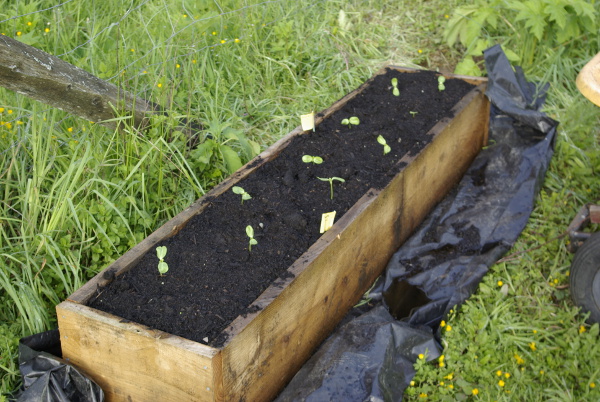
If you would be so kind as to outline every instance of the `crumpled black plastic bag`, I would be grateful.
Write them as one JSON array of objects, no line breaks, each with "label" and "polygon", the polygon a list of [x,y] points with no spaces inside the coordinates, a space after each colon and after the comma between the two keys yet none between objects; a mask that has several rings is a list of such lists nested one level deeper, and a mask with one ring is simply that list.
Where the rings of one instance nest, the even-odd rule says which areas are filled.
[{"label": "crumpled black plastic bag", "polygon": [[57,356],[61,355],[59,330],[53,330],[21,338],[19,345],[19,365],[24,388],[16,400],[22,402],[99,402],[104,400],[104,394],[99,386],[65,361]]},{"label": "crumpled black plastic bag", "polygon": [[[420,354],[427,354],[429,361],[438,358],[441,354],[429,328],[420,329],[412,328],[409,324],[395,320],[389,313],[385,307],[380,305],[343,326],[322,346],[293,379],[278,400],[282,402],[300,400],[319,402],[326,401],[354,401],[360,395],[380,395],[387,400],[401,400],[403,390],[414,374],[413,364]],[[304,392],[307,388],[315,390],[305,397]]]},{"label": "crumpled black plastic bag", "polygon": [[[486,93],[492,104],[490,119],[489,146],[481,151],[461,181],[428,216],[419,228],[400,248],[390,261],[385,273],[369,296],[380,301],[374,310],[350,321],[332,334],[278,397],[279,401],[345,400],[350,401],[399,401],[414,374],[415,351],[427,349],[429,359],[438,358],[441,349],[436,340],[439,324],[451,308],[465,301],[475,290],[488,269],[512,246],[527,223],[552,155],[557,123],[539,110],[545,99],[546,86],[540,87],[528,82],[520,68],[512,68],[499,45],[484,51],[489,81]],[[391,314],[384,313],[386,306]]]}]

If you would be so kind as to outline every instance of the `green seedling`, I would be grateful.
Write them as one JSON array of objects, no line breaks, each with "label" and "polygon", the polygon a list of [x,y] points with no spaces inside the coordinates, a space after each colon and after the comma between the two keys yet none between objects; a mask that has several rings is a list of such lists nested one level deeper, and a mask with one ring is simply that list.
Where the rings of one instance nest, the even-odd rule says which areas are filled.
[{"label": "green seedling", "polygon": [[158,269],[160,276],[163,276],[169,269],[168,265],[164,260],[165,257],[167,253],[167,247],[165,246],[160,246],[156,248],[157,257],[159,258]]},{"label": "green seedling", "polygon": [[232,191],[236,194],[242,195],[241,196],[241,203],[243,204],[244,201],[252,198],[249,193],[246,192],[243,188],[238,186],[234,186],[233,188],[232,186]]},{"label": "green seedling", "polygon": [[416,111],[409,111],[409,112],[412,116],[414,118],[418,112]]},{"label": "green seedling", "polygon": [[256,239],[254,239],[254,231],[252,227],[253,226],[248,225],[246,228],[246,233],[249,238],[249,244],[248,249],[251,253],[251,248],[253,245],[257,245],[258,243]]},{"label": "green seedling", "polygon": [[445,85],[444,85],[446,78],[443,76],[439,76],[438,79],[438,90],[440,91],[444,91],[445,89]]},{"label": "green seedling", "polygon": [[397,86],[398,85],[398,81],[397,78],[392,78],[391,83],[393,87],[393,89],[392,91],[394,96],[399,96],[400,94],[400,92]]},{"label": "green seedling", "polygon": [[382,135],[379,135],[377,138],[377,142],[383,145],[384,149],[383,153],[384,155],[390,152],[391,151],[391,147],[389,145],[388,146],[386,141]]},{"label": "green seedling", "polygon": [[350,128],[353,126],[351,125],[359,125],[360,123],[360,121],[358,117],[354,116],[349,118],[341,120],[341,124],[346,125]]},{"label": "green seedling", "polygon": [[334,196],[333,185],[333,181],[336,180],[341,182],[345,182],[345,180],[341,178],[337,177],[325,178],[316,177],[320,180],[323,181],[328,181],[330,184],[330,197],[332,200]]},{"label": "green seedling", "polygon": [[321,157],[317,156],[304,155],[301,160],[305,163],[310,163],[319,164],[323,163],[323,159]]}]

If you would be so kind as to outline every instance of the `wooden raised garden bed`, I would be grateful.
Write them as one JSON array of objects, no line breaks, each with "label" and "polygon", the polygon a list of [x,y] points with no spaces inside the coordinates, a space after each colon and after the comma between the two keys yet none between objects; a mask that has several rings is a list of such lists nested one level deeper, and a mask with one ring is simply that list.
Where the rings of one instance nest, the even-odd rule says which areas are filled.
[{"label": "wooden raised garden bed", "polygon": [[[389,67],[318,115],[316,132],[295,129],[125,254],[57,307],[63,356],[92,377],[104,389],[108,400],[160,401],[231,400],[259,401],[273,399],[383,270],[390,257],[463,174],[486,141],[490,106],[484,95],[486,79],[446,75],[445,91],[438,90],[437,73]],[[248,301],[235,299],[231,294],[258,281],[263,266],[275,262],[275,268],[265,277],[268,282]],[[224,216],[239,218],[236,234],[227,235],[228,222],[215,225],[205,220],[233,199],[236,210],[226,212]],[[183,281],[190,291],[174,290],[166,296],[142,296],[154,289],[169,286],[188,269],[193,273]],[[170,268],[165,276],[158,276],[155,248],[160,244],[169,247],[166,259]],[[321,213],[337,210],[337,219],[332,228],[321,235],[319,229]],[[434,102],[453,93],[455,85],[465,92],[446,110]],[[211,307],[240,304],[242,308],[232,316],[214,312]],[[292,165],[306,154],[323,156],[324,163]],[[253,225],[258,243],[248,251],[245,223]],[[232,276],[243,274],[232,283],[215,285],[214,272]],[[316,177],[344,177],[346,182],[334,182],[335,198],[330,197],[330,186]],[[239,196],[231,191],[232,186],[241,186],[253,196],[242,204]],[[403,132],[427,118],[434,120],[420,133]],[[361,124],[349,127],[340,124],[342,117],[359,116]],[[392,151],[385,155],[376,138],[382,132]],[[184,260],[185,248],[179,248],[183,242],[192,250],[208,247]],[[278,215],[288,202],[298,206],[299,211]],[[149,318],[156,312],[168,317],[164,326]],[[393,96],[390,77],[397,77],[400,96]],[[122,313],[110,313],[113,309],[120,299],[126,306]],[[202,292],[218,286],[214,302]],[[424,101],[405,104],[409,96],[421,97]],[[345,198],[356,185],[357,199]],[[262,180],[261,175],[272,169],[276,175]],[[388,121],[370,125],[379,115]],[[189,305],[176,306],[180,295]],[[376,161],[389,164],[375,171]],[[334,138],[334,142],[326,145],[317,141]],[[335,161],[344,159],[340,165],[331,170]],[[209,235],[204,241],[196,240],[200,235]],[[222,326],[211,323],[222,318]],[[375,106],[367,110],[364,101]],[[210,262],[213,253],[218,262]]]}]

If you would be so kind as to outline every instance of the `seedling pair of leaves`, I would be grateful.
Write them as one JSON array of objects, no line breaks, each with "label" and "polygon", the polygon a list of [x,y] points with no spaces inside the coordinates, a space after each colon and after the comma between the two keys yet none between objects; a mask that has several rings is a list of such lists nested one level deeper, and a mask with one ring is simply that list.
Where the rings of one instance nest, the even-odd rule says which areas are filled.
[{"label": "seedling pair of leaves", "polygon": [[328,181],[330,184],[330,199],[334,199],[333,182],[334,180],[342,182],[346,182],[345,181],[343,178],[335,177],[325,178],[317,177],[319,180],[324,181]]},{"label": "seedling pair of leaves", "polygon": [[251,247],[258,244],[257,240],[254,237],[254,231],[252,226],[250,225],[249,224],[246,228],[246,233],[249,239],[249,244],[248,249],[250,253],[251,251]]},{"label": "seedling pair of leaves", "polygon": [[157,257],[159,258],[158,269],[160,276],[162,276],[167,273],[169,269],[168,265],[164,260],[165,257],[167,253],[167,247],[165,246],[160,246],[156,248]]},{"label": "seedling pair of leaves", "polygon": [[232,192],[236,194],[241,195],[241,203],[243,204],[244,201],[252,198],[250,194],[245,191],[242,187],[238,186],[234,186],[233,188],[232,186]]},{"label": "seedling pair of leaves", "polygon": [[360,123],[359,117],[353,116],[352,117],[343,119],[341,122],[341,124],[346,125],[350,128],[353,126],[351,125],[359,125]]},{"label": "seedling pair of leaves", "polygon": [[384,155],[390,152],[391,151],[391,147],[388,145],[386,141],[382,135],[379,135],[377,138],[377,142],[380,144],[384,146],[383,153]]},{"label": "seedling pair of leaves", "polygon": [[398,88],[398,82],[397,78],[392,78],[391,83],[393,87],[392,92],[394,96],[399,96],[400,94],[400,92]]}]

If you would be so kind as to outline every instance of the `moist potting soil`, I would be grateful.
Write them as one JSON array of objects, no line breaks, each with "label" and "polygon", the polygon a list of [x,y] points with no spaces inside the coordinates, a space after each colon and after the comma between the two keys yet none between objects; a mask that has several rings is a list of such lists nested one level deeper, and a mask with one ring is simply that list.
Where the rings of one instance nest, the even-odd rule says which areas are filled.
[{"label": "moist potting soil", "polygon": [[[168,273],[161,276],[157,270],[158,260],[154,249],[143,256],[136,266],[97,291],[88,305],[116,316],[195,341],[219,347],[227,340],[219,334],[238,316],[249,312],[248,307],[276,278],[288,275],[287,268],[305,252],[320,236],[321,215],[336,210],[336,221],[371,189],[384,187],[404,166],[398,162],[406,153],[415,155],[432,140],[428,132],[440,119],[453,117],[451,109],[474,87],[461,79],[446,79],[443,92],[438,87],[437,73],[426,71],[405,74],[389,68],[385,74],[377,76],[355,97],[319,124],[315,131],[296,136],[275,159],[266,163],[238,183],[252,198],[242,202],[241,195],[228,191],[213,199],[202,213],[192,218],[180,232],[156,246],[167,246]],[[321,156],[323,164],[303,163],[302,155]],[[359,118],[360,124],[349,126],[341,124],[342,120],[354,116]],[[256,243],[249,251],[248,225],[252,226]],[[397,78],[400,96],[393,96],[391,78]],[[376,139],[381,135],[392,150],[384,155],[384,148]],[[333,180],[333,199],[330,182],[318,179],[340,178]]]}]

